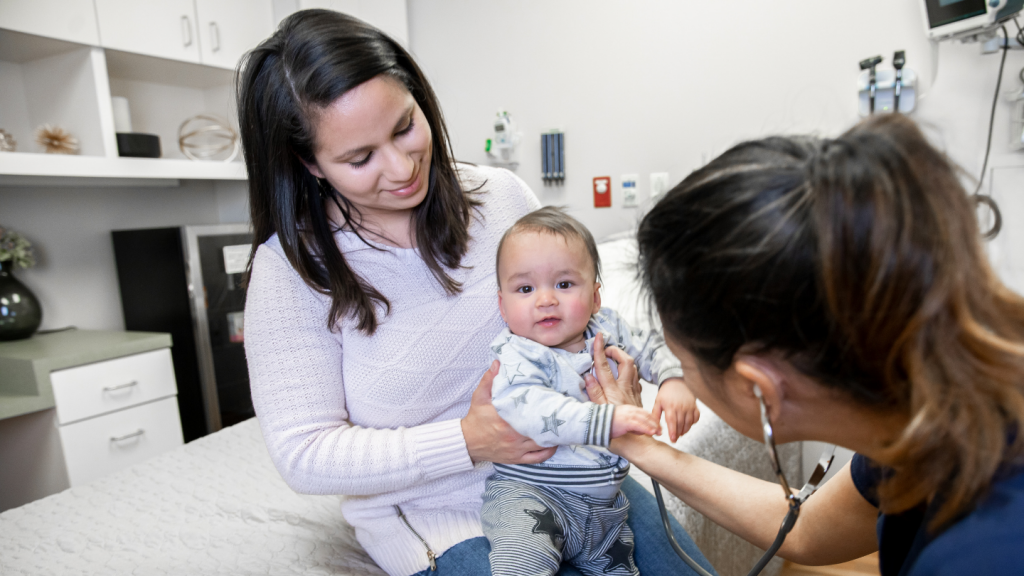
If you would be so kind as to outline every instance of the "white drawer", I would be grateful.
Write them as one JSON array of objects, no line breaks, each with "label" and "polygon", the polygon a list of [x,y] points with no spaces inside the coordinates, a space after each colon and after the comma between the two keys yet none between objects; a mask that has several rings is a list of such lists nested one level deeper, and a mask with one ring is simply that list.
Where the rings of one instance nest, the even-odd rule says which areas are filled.
[{"label": "white drawer", "polygon": [[63,426],[58,428],[71,487],[82,485],[100,477],[140,462],[183,444],[183,440],[176,398],[171,397],[125,410]]},{"label": "white drawer", "polygon": [[170,349],[164,348],[152,351],[57,371],[50,373],[59,424],[65,424],[177,394]]}]

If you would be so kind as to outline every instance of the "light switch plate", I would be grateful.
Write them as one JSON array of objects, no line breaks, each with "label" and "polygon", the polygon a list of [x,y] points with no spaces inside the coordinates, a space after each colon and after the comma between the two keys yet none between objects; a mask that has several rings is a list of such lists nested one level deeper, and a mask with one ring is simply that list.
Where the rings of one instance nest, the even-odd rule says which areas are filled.
[{"label": "light switch plate", "polygon": [[654,173],[650,173],[650,178],[651,190],[650,195],[652,200],[656,200],[666,192],[669,190],[669,173],[665,172],[656,172]]},{"label": "light switch plate", "polygon": [[623,206],[629,208],[637,207],[637,188],[638,174],[623,174],[621,177],[621,182],[623,198]]}]

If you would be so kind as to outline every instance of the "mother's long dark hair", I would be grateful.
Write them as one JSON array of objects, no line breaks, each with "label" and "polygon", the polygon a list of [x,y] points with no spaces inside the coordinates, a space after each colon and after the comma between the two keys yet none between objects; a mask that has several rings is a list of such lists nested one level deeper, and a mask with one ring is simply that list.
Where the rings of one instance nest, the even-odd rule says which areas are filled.
[{"label": "mother's long dark hair", "polygon": [[669,335],[688,348],[702,364],[725,371],[740,350],[777,351],[787,355],[798,369],[865,406],[905,414],[910,424],[886,451],[883,459],[896,470],[880,489],[883,511],[901,511],[937,495],[943,500],[930,526],[937,529],[968,510],[990,485],[1001,466],[1022,460],[1024,441],[1024,301],[1000,282],[988,265],[980,240],[974,207],[946,156],[931,147],[913,122],[896,114],[869,119],[835,140],[777,137],[739,144],[693,174],[668,193],[644,219],[639,232],[642,274]]},{"label": "mother's long dark hair", "polygon": [[462,189],[454,164],[444,120],[434,92],[408,52],[381,31],[357,19],[330,10],[304,10],[288,16],[272,36],[246,55],[240,66],[237,84],[240,131],[249,180],[250,210],[256,248],[276,233],[291,265],[309,286],[333,299],[327,323],[333,329],[346,314],[355,316],[360,330],[372,334],[379,322],[375,308],[391,309],[386,298],[351,269],[334,240],[335,226],[329,221],[324,200],[336,202],[351,229],[360,234],[358,209],[329,186],[322,186],[302,163],[314,164],[315,124],[318,113],[352,88],[383,74],[403,83],[423,112],[432,132],[432,157],[426,198],[413,212],[416,243],[421,257],[448,294],[458,293],[462,286],[446,272],[459,267],[468,246],[470,212],[475,203]]}]

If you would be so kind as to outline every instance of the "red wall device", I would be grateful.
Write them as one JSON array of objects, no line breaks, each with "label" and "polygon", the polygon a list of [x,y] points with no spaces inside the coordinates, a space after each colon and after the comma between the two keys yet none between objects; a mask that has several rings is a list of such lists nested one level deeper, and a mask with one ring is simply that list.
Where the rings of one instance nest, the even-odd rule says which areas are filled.
[{"label": "red wall device", "polygon": [[606,176],[607,177],[597,177],[593,178],[594,206],[595,208],[606,207],[611,207],[611,178]]}]

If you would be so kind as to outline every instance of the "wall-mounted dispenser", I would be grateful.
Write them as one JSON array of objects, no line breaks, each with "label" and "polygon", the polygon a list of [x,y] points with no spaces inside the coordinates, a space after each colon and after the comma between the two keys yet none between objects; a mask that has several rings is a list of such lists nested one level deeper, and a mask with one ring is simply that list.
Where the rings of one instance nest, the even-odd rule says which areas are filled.
[{"label": "wall-mounted dispenser", "polygon": [[521,138],[521,133],[517,130],[516,125],[508,111],[499,110],[493,124],[493,137],[486,140],[485,149],[492,165],[507,168],[514,171],[519,165],[517,148]]},{"label": "wall-mounted dispenser", "polygon": [[557,130],[553,130],[541,135],[541,173],[542,179],[546,182],[554,182],[559,183],[565,179],[564,133]]}]

